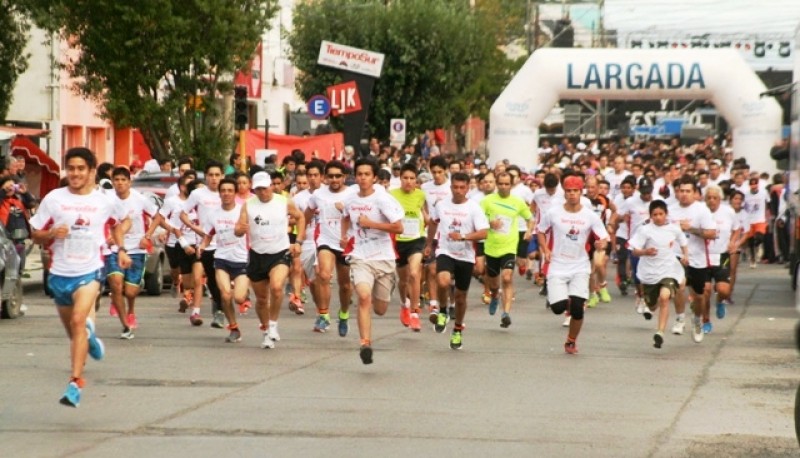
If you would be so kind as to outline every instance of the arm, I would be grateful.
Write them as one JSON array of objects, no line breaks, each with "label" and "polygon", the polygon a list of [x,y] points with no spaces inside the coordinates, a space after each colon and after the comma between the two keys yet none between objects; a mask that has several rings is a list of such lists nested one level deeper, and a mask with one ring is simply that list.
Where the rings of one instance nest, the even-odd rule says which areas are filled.
[{"label": "arm", "polygon": [[155,230],[157,228],[163,224],[164,220],[162,215],[157,212],[151,222],[142,239],[139,244],[139,247],[143,249],[147,249],[148,241],[150,241]]},{"label": "arm", "polygon": [[291,200],[287,200],[287,211],[289,215],[295,218],[297,229],[297,236],[294,244],[290,248],[290,252],[295,256],[299,256],[300,252],[300,247],[305,239],[305,234],[306,226],[303,212],[300,212]]},{"label": "arm", "polygon": [[348,241],[348,235],[350,228],[351,223],[349,216],[344,215],[342,219],[340,227],[341,231],[340,245],[342,248],[346,248]]},{"label": "arm", "polygon": [[130,229],[131,223],[130,218],[126,217],[123,221],[116,225],[112,229],[112,236],[114,244],[119,247],[118,254],[118,266],[124,269],[130,267],[131,263],[131,260],[127,252],[124,247],[124,234]]},{"label": "arm", "polygon": [[542,256],[542,260],[545,264],[550,262],[551,253],[547,244],[546,236],[544,232],[539,231],[537,234],[539,248]]},{"label": "arm", "polygon": [[433,242],[435,238],[436,233],[438,229],[438,220],[430,219],[427,226],[427,233],[426,244],[424,249],[423,254],[426,257],[430,256],[430,254],[433,248]]},{"label": "arm", "polygon": [[368,229],[373,229],[378,230],[389,233],[398,234],[402,234],[403,231],[402,220],[398,220],[390,223],[382,223],[370,220],[364,213],[359,218],[358,222],[361,227]]},{"label": "arm", "polygon": [[180,215],[180,219],[183,224],[188,227],[198,235],[203,237],[207,234],[202,230],[201,226],[197,224],[193,224],[187,213],[183,209]]},{"label": "arm", "polygon": [[249,227],[247,207],[247,203],[243,203],[238,220],[234,227],[234,235],[237,237],[241,237],[245,235],[249,231]]}]

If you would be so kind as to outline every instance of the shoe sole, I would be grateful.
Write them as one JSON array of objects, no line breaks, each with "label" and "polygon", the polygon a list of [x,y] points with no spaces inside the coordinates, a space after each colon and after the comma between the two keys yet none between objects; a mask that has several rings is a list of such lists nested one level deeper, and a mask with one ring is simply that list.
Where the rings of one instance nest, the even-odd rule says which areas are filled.
[{"label": "shoe sole", "polygon": [[[96,337],[96,336],[90,339],[90,349],[89,354],[92,359],[99,361],[103,359],[105,355],[105,349],[104,344],[101,339]],[[94,345],[99,349],[99,355],[96,356],[92,354],[91,349],[91,341],[94,341]]]},{"label": "shoe sole", "polygon": [[212,322],[210,326],[211,327],[217,329],[222,329],[225,327],[220,323]]},{"label": "shoe sole", "polygon": [[127,336],[120,335],[120,340],[133,340],[135,336],[133,335],[135,334],[130,334]]},{"label": "shoe sole", "polygon": [[643,312],[643,315],[646,320],[651,320],[653,316],[651,312],[650,311],[647,311]]},{"label": "shoe sole", "polygon": [[506,316],[501,318],[501,322],[500,326],[503,328],[508,328],[511,324],[511,320],[509,316]]},{"label": "shoe sole", "polygon": [[197,327],[202,326],[203,322],[202,320],[195,320],[197,321],[190,320],[191,325]]},{"label": "shoe sole", "polygon": [[62,397],[59,401],[59,403],[65,406],[76,408],[79,406],[79,403],[72,403],[66,396],[62,396]]},{"label": "shoe sole", "polygon": [[360,350],[359,355],[361,360],[363,364],[367,365],[373,363],[373,352],[371,348],[372,347],[362,347]]},{"label": "shoe sole", "polygon": [[452,343],[451,342],[450,347],[453,350],[461,350],[463,346],[463,344],[458,344],[456,345]]},{"label": "shoe sole", "polygon": [[263,349],[274,349],[275,347],[274,343],[271,345],[265,345],[263,342],[261,345],[262,350]]},{"label": "shoe sole", "polygon": [[229,337],[228,336],[225,340],[226,343],[237,343],[241,342],[242,338],[240,337],[233,339],[232,339]]},{"label": "shoe sole", "polygon": [[656,348],[660,349],[662,347],[664,340],[663,336],[659,334],[655,334],[653,338],[654,342],[653,346]]}]

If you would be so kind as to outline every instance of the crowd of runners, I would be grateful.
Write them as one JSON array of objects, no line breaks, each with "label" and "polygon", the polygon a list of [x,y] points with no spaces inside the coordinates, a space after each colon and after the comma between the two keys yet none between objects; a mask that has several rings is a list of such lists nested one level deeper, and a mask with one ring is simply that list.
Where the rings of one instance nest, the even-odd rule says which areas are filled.
[{"label": "crowd of runners", "polygon": [[138,326],[135,305],[142,280],[146,257],[154,238],[163,236],[172,272],[178,312],[186,313],[192,326],[201,326],[205,315],[212,327],[228,329],[225,343],[239,343],[243,335],[237,318],[253,309],[259,321],[263,349],[274,349],[280,340],[278,324],[285,297],[290,313],[315,315],[309,331],[325,333],[333,327],[342,338],[351,332],[351,309],[355,313],[361,362],[373,363],[371,316],[397,312],[402,325],[417,333],[427,321],[437,334],[450,330],[449,347],[458,351],[464,344],[468,291],[474,280],[483,288],[481,312],[497,317],[500,328],[511,327],[516,282],[535,282],[549,310],[565,317],[565,353],[576,354],[585,309],[612,301],[612,294],[635,295],[635,312],[647,320],[657,317],[652,346],[661,348],[668,333],[683,335],[687,324],[695,343],[713,330],[712,317],[723,319],[732,299],[738,265],[746,255],[754,269],[763,254],[768,225],[769,183],[740,159],[734,160],[728,147],[707,142],[686,148],[674,143],[572,143],[566,139],[558,145],[543,144],[534,170],[500,160],[490,164],[471,155],[446,155],[434,150],[379,148],[358,159],[348,150],[335,161],[309,160],[299,151],[277,163],[246,167],[235,154],[228,165],[213,161],[203,164],[201,181],[190,157],[177,161],[178,182],[168,190],[161,208],[133,188],[130,169],[97,163],[92,151],[77,147],[66,152],[66,185],[46,195],[31,222],[34,240],[52,251],[49,286],[71,343],[72,373],[61,404],[79,405],[86,356],[101,360],[106,350],[96,333],[94,316],[103,288],[110,290],[110,311],[121,320],[121,339],[132,339]]}]

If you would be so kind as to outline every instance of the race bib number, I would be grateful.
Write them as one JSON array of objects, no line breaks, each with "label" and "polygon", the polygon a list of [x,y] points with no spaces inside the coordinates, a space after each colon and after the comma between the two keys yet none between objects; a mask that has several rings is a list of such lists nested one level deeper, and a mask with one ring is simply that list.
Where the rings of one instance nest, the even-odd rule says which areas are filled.
[{"label": "race bib number", "polygon": [[79,263],[84,263],[99,257],[97,252],[98,246],[94,241],[90,233],[74,232],[70,232],[64,241],[64,253],[67,260]]},{"label": "race bib number", "polygon": [[498,215],[495,219],[501,221],[501,226],[494,232],[501,234],[509,234],[511,229],[512,222],[512,218],[507,216],[502,215]]},{"label": "race bib number", "polygon": [[221,229],[217,234],[217,243],[222,246],[229,246],[237,244],[237,239],[232,228]]},{"label": "race bib number", "polygon": [[403,230],[402,237],[411,239],[420,237],[420,222],[419,218],[403,218],[402,220]]},{"label": "race bib number", "polygon": [[566,259],[573,260],[579,259],[581,251],[584,247],[576,242],[569,243],[568,242],[562,245],[560,254]]}]

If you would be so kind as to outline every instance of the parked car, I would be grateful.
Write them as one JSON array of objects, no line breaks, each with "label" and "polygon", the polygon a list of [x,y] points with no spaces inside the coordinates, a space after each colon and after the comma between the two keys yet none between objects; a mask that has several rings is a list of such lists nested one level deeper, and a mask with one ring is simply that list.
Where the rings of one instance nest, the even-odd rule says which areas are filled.
[{"label": "parked car", "polygon": [[[162,237],[166,232],[164,229],[159,227],[155,231],[152,238],[152,249],[148,255],[145,267],[145,273],[143,279],[142,291],[149,295],[154,296],[160,295],[165,286],[171,286],[172,281],[164,244]],[[159,209],[163,204],[164,195],[168,187],[151,187],[134,181],[131,188],[136,190],[155,202]]]}]

